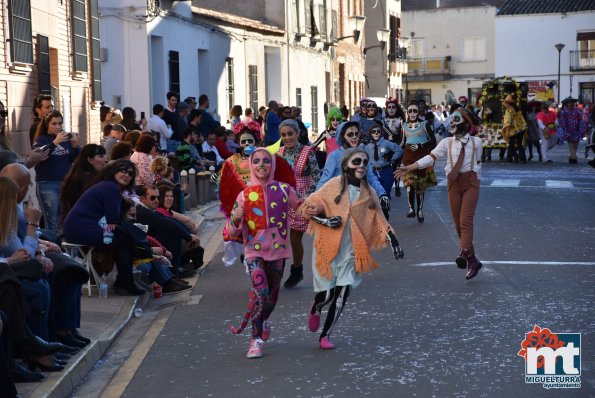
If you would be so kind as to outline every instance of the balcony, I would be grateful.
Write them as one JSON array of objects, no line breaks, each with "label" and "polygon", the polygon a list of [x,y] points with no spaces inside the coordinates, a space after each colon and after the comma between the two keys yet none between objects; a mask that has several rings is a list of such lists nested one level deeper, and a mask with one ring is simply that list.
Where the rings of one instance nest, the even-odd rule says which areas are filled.
[{"label": "balcony", "polygon": [[451,78],[451,73],[450,69],[451,57],[447,56],[448,57],[434,58],[411,59],[407,60],[408,66],[408,77],[409,81],[447,80]]},{"label": "balcony", "polygon": [[586,50],[582,51],[570,51],[570,71],[574,72],[587,71],[591,71],[595,70],[595,50]]}]

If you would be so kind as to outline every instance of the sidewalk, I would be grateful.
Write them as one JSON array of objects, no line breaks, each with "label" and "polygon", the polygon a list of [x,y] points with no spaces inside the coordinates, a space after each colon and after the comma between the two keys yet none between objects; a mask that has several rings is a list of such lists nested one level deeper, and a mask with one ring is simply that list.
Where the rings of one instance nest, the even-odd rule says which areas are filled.
[{"label": "sidewalk", "polygon": [[[42,397],[61,398],[70,396],[73,390],[107,351],[133,316],[136,308],[144,308],[152,298],[152,294],[146,294],[140,297],[136,296],[119,296],[111,289],[108,294],[108,299],[99,299],[97,290],[93,285],[92,290],[93,297],[89,297],[84,287],[81,303],[82,311],[80,333],[92,340],[91,344],[72,357],[63,371],[46,373],[47,379],[40,383],[17,383],[17,389],[21,397],[34,398]],[[206,221],[223,219],[218,209],[219,201],[212,201],[187,213],[198,223],[202,232]],[[197,278],[188,282],[195,284]]]}]

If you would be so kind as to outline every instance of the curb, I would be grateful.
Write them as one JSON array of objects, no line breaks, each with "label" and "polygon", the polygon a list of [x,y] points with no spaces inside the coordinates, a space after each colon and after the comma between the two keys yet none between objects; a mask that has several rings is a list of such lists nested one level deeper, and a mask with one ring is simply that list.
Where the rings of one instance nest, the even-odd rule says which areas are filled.
[{"label": "curb", "polygon": [[[47,373],[47,379],[41,383],[29,383],[20,385],[38,386],[30,390],[21,388],[19,393],[29,398],[62,398],[69,397],[81,381],[104,355],[133,316],[135,308],[139,307],[144,308],[152,297],[149,293],[139,297],[130,297],[122,305],[117,317],[100,335],[98,339],[94,340],[69,362],[63,371],[54,373]],[[200,229],[206,221],[210,221],[204,216],[207,212],[219,206],[219,201],[212,201],[200,207],[186,212],[190,217],[200,216],[198,223]],[[26,390],[31,391],[28,395]]]}]

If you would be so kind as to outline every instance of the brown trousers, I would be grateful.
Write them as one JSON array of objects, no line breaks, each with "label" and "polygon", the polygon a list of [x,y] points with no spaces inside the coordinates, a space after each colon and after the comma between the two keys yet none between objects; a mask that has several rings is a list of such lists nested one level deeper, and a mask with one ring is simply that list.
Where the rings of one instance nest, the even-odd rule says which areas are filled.
[{"label": "brown trousers", "polygon": [[474,254],[473,239],[473,220],[479,196],[480,183],[476,173],[470,171],[459,175],[457,179],[448,182],[448,198],[452,215],[460,241],[461,250],[468,250],[470,254]]}]

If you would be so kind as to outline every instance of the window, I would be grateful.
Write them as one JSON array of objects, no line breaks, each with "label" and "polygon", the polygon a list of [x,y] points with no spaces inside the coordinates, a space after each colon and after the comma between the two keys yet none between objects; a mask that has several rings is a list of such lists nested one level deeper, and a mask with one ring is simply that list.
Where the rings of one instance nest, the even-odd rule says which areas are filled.
[{"label": "window", "polygon": [[326,1],[325,4],[319,6],[319,17],[320,35],[322,40],[326,42],[327,36],[327,24]]},{"label": "window", "polygon": [[296,88],[296,107],[301,108],[302,104],[302,89],[300,88]]},{"label": "window", "polygon": [[33,64],[33,53],[30,0],[11,0],[9,6],[11,53],[11,61],[20,63]]},{"label": "window", "polygon": [[391,62],[400,57],[399,55],[400,49],[398,44],[398,40],[400,36],[400,18],[394,15],[390,15],[389,20],[390,35],[389,44],[389,54],[391,58]]},{"label": "window", "polygon": [[304,7],[305,11],[304,16],[305,14],[304,22],[305,20],[305,30],[307,34],[311,34],[312,30],[312,11],[311,6],[312,8],[311,0],[305,0],[304,3]]},{"label": "window", "polygon": [[256,113],[259,108],[258,95],[258,78],[257,65],[249,65],[248,69],[249,91],[249,100],[250,106]]},{"label": "window", "polygon": [[38,51],[37,55],[38,65],[38,89],[39,93],[44,94],[51,94],[50,71],[50,58],[49,41],[47,36],[39,35],[37,37]]},{"label": "window", "polygon": [[228,102],[230,111],[234,105],[235,101],[234,96],[234,67],[232,58],[227,58],[226,61],[227,83],[227,88]]},{"label": "window", "polygon": [[474,105],[474,107],[477,103],[477,99],[481,97],[482,93],[482,88],[468,88],[468,91],[467,96],[469,100],[469,104]]},{"label": "window", "polygon": [[338,20],[337,11],[333,10],[331,12],[331,24],[332,24],[331,28],[330,37],[330,41],[334,41],[338,36]]},{"label": "window", "polygon": [[101,80],[101,72],[100,49],[99,24],[98,5],[98,0],[91,0],[90,3],[91,33],[91,37],[92,77],[92,99],[95,101],[102,101]]},{"label": "window", "polygon": [[318,96],[317,87],[315,86],[311,86],[311,104],[312,126],[312,133],[317,134],[318,132]]},{"label": "window", "polygon": [[486,59],[485,42],[485,37],[468,37],[466,38],[462,38],[461,43],[461,61],[483,61]]},{"label": "window", "polygon": [[293,24],[294,30],[297,34],[301,32],[300,27],[300,0],[292,0],[293,10]]},{"label": "window", "polygon": [[72,0],[71,5],[71,18],[72,30],[73,52],[73,70],[76,72],[88,72],[87,57],[87,26],[86,19],[85,0]]},{"label": "window", "polygon": [[423,59],[424,57],[424,51],[425,39],[412,39],[410,43],[410,45],[411,51],[407,53],[407,58],[410,59]]},{"label": "window", "polygon": [[169,51],[169,57],[168,61],[169,67],[169,90],[174,92],[180,94],[180,85],[179,62],[179,51]]},{"label": "window", "polygon": [[412,100],[423,100],[428,104],[432,103],[431,98],[431,90],[429,89],[417,89],[413,90],[409,90],[407,97],[409,101]]}]

